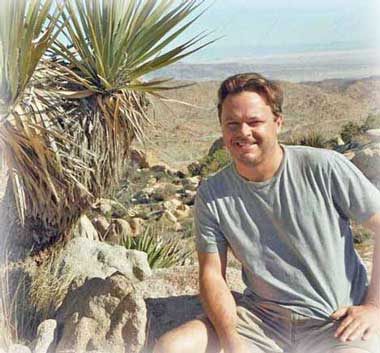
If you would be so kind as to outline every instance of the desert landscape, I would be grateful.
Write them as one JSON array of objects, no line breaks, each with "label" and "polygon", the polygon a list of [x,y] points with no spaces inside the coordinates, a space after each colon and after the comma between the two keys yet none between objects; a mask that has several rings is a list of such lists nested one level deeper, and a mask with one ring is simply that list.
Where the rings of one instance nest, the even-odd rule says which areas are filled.
[{"label": "desert landscape", "polygon": [[[172,91],[164,92],[169,101],[164,103],[154,99],[151,114],[152,127],[148,127],[148,137],[145,142],[145,147],[140,146],[163,162],[174,167],[185,165],[204,156],[214,141],[221,136],[216,110],[216,98],[219,81],[201,81],[193,83],[189,81],[180,81],[173,83],[178,85],[187,84],[193,84],[189,87]],[[363,123],[369,114],[378,114],[380,107],[380,76],[359,79],[330,79],[321,81],[303,82],[297,83],[285,81],[280,81],[285,94],[284,103],[284,111],[285,123],[281,138],[283,142],[292,137],[297,137],[316,131],[328,139],[337,136],[342,126],[350,122],[359,124]]]}]

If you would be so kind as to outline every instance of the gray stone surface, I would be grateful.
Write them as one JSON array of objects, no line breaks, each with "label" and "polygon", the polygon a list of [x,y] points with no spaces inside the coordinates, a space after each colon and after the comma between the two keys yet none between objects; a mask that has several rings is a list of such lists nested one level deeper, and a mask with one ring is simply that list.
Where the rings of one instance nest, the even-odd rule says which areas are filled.
[{"label": "gray stone surface", "polygon": [[8,350],[8,353],[31,353],[31,351],[27,346],[20,344],[14,344],[10,346]]},{"label": "gray stone surface", "polygon": [[147,259],[146,253],[135,250],[128,250],[122,246],[108,244],[104,242],[95,241],[84,238],[73,238],[66,246],[60,258],[60,267],[64,271],[69,270],[78,277],[85,278],[105,278],[118,271],[127,277],[133,280],[143,280],[151,275],[151,271]]},{"label": "gray stone surface", "polygon": [[71,291],[65,299],[56,316],[59,327],[59,341],[55,352],[62,353],[68,350],[73,350],[77,352],[82,352],[94,350],[103,351],[111,353],[138,353],[145,341],[146,317],[147,319],[145,303],[142,297],[135,292],[133,282],[120,273],[116,273],[106,279],[96,278],[89,279],[80,287]]},{"label": "gray stone surface", "polygon": [[86,215],[82,215],[79,219],[77,224],[75,228],[74,227],[73,236],[74,238],[81,237],[86,238],[92,240],[99,240],[99,236],[97,231],[96,229],[90,220]]},{"label": "gray stone surface", "polygon": [[372,182],[379,188],[380,186],[380,142],[372,142],[372,143],[361,146],[353,150],[354,154],[351,160],[367,177]]},{"label": "gray stone surface", "polygon": [[55,345],[56,333],[57,324],[56,320],[49,319],[42,322],[38,327],[37,332],[37,336],[35,340],[34,345],[33,353],[54,353],[55,349]]}]

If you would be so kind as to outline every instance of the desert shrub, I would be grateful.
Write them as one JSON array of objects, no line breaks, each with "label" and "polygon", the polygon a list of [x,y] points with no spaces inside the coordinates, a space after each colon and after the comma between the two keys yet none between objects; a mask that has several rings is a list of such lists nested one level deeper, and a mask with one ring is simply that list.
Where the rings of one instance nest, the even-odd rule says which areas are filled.
[{"label": "desert shrub", "polygon": [[[196,163],[198,175],[205,176],[212,174],[218,171],[224,167],[229,163],[230,163],[231,159],[230,155],[228,151],[222,148],[217,150],[211,155],[209,155],[201,159],[197,165]],[[191,175],[196,175],[195,173],[193,174],[191,170],[190,171]]]},{"label": "desert shrub", "polygon": [[313,132],[309,132],[307,135],[301,136],[291,136],[287,141],[283,142],[288,145],[298,145],[314,147],[319,148],[330,148],[330,141],[325,138],[322,134],[318,132],[312,131]]},{"label": "desert shrub", "polygon": [[76,275],[66,267],[64,273],[58,264],[60,264],[61,250],[49,257],[44,263],[39,266],[32,278],[29,293],[29,297],[32,304],[35,308],[38,314],[43,320],[52,317],[53,315],[62,303],[68,292],[70,285]]},{"label": "desert shrub", "polygon": [[173,184],[166,183],[161,185],[155,189],[152,195],[152,198],[157,201],[162,201],[167,200],[176,195],[178,188]]},{"label": "desert shrub", "polygon": [[345,143],[351,142],[353,138],[362,133],[363,129],[363,127],[357,123],[353,122],[349,122],[344,125],[343,125],[341,130],[340,133],[341,137]]},{"label": "desert shrub", "polygon": [[371,129],[379,129],[380,127],[380,113],[376,113],[378,114],[369,114],[367,118],[362,127],[364,131]]},{"label": "desert shrub", "polygon": [[[35,331],[40,320],[36,312],[30,305],[28,299],[28,285],[30,282],[27,274],[18,269],[13,269],[7,264],[0,270],[0,347],[4,349],[9,349],[10,345],[17,343],[24,343],[32,338],[30,333]],[[17,281],[14,279],[17,275]]]},{"label": "desert shrub", "polygon": [[42,321],[52,317],[62,302],[67,293],[70,284],[73,278],[67,271],[64,275],[59,271],[56,260],[60,253],[51,256],[39,266],[31,265],[26,264],[19,268],[15,268],[9,264],[4,265],[0,271],[0,347],[8,347],[14,343],[30,343],[35,337],[38,326]]},{"label": "desert shrub", "polygon": [[139,250],[147,253],[148,262],[151,268],[167,268],[176,265],[184,265],[186,261],[192,254],[192,250],[183,249],[180,238],[173,236],[164,235],[165,230],[152,222],[146,229],[143,235],[135,237],[133,236],[129,236],[122,240],[122,245],[129,249]]}]

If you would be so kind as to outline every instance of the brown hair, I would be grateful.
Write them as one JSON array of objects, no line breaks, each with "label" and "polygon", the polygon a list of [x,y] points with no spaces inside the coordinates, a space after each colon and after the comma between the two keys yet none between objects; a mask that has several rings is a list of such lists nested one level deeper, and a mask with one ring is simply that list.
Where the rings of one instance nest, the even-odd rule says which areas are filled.
[{"label": "brown hair", "polygon": [[277,83],[269,80],[257,73],[243,73],[241,74],[237,74],[229,77],[222,82],[218,91],[218,114],[219,120],[221,120],[222,104],[229,94],[230,95],[237,94],[244,91],[250,91],[259,94],[266,102],[270,107],[273,113],[277,117],[282,113],[283,95],[283,91]]}]

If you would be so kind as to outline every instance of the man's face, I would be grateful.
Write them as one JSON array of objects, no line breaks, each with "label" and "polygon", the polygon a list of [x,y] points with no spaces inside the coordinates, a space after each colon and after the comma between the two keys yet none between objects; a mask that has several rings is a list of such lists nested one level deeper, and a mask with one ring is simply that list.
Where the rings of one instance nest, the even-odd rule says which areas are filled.
[{"label": "man's face", "polygon": [[273,113],[270,107],[260,95],[254,92],[250,92],[244,91],[244,92],[227,96],[222,105],[221,121],[224,143],[230,152],[238,170],[241,168],[252,168],[270,159],[278,144],[277,136],[280,130],[282,123],[282,116],[276,117]]}]

